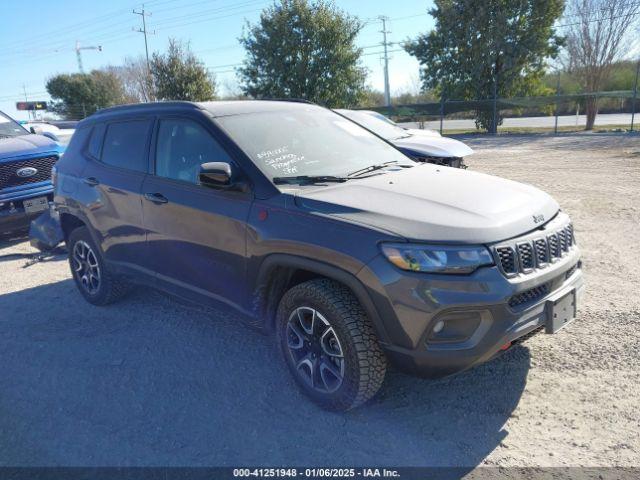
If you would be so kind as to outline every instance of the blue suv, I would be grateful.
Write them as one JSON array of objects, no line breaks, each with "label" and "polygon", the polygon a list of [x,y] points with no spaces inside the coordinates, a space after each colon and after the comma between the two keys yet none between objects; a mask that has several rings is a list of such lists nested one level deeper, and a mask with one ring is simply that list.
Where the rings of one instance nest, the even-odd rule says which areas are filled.
[{"label": "blue suv", "polygon": [[31,219],[47,209],[53,195],[53,189],[51,181],[52,168],[64,151],[64,147],[49,137],[42,135],[33,134],[5,114],[0,111],[0,234],[6,234],[25,228]]},{"label": "blue suv", "polygon": [[583,290],[580,254],[569,217],[550,196],[531,186],[470,171],[415,162],[378,136],[328,109],[301,102],[265,101],[202,102],[168,102],[112,107],[81,121],[54,175],[55,205],[68,251],[72,276],[82,296],[92,305],[106,305],[119,299],[136,283],[201,303],[232,307],[241,321],[275,335],[283,360],[302,390],[325,408],[345,411],[369,400],[381,387],[388,363],[420,375],[435,377],[457,373],[489,360],[541,330],[553,334],[573,321]]}]

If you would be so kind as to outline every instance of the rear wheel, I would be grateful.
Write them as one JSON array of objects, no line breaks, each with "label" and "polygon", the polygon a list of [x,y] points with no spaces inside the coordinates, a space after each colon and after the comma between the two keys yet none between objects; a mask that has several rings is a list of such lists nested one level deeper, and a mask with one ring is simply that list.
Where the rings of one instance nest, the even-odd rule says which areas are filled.
[{"label": "rear wheel", "polygon": [[79,291],[88,302],[97,305],[106,305],[114,302],[126,294],[130,288],[125,281],[111,273],[106,265],[87,228],[81,227],[72,231],[68,240],[69,261],[72,275]]},{"label": "rear wheel", "polygon": [[358,301],[345,286],[326,278],[303,283],[294,287],[283,296],[278,309],[278,338],[285,361],[299,386],[306,394],[323,407],[332,410],[347,410],[361,405],[376,394],[383,382],[386,370],[386,358],[379,345],[373,327]]}]

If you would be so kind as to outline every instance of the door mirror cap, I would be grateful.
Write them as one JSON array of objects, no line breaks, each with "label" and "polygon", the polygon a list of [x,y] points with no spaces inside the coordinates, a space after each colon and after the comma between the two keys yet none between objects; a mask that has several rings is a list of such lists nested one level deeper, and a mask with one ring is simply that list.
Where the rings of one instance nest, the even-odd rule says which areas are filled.
[{"label": "door mirror cap", "polygon": [[226,162],[207,162],[200,165],[199,180],[202,185],[214,188],[220,188],[229,189],[234,187],[235,183],[232,165]]}]

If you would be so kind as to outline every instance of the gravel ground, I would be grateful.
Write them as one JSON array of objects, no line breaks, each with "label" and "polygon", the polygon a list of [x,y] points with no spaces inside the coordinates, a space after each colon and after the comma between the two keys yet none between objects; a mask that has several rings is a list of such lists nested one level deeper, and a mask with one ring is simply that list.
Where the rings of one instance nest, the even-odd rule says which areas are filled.
[{"label": "gravel ground", "polygon": [[557,137],[537,136],[469,137],[465,140],[478,152],[469,160],[470,168],[534,184],[553,195],[574,220],[578,241],[584,253],[587,293],[576,322],[556,335],[539,335],[492,362],[447,380],[427,381],[391,372],[381,393],[371,404],[347,414],[325,413],[303,398],[284,369],[270,339],[245,328],[231,312],[205,310],[175,301],[152,291],[139,290],[117,305],[99,309],[86,304],[74,288],[64,254],[30,265],[26,258],[34,252],[23,239],[0,243],[0,466],[30,465],[63,466],[337,465],[460,466],[640,466],[640,296],[640,267],[625,251],[640,244],[640,137],[613,135],[569,135]]}]

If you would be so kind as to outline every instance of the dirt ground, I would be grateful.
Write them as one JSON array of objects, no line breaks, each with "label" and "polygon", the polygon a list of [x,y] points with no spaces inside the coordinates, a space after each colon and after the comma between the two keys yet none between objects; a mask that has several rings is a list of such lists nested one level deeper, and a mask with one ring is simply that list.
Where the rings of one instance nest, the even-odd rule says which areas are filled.
[{"label": "dirt ground", "polygon": [[533,184],[554,196],[573,219],[583,256],[588,291],[576,322],[556,335],[539,335],[492,362],[449,379],[428,382],[391,371],[380,395],[367,406],[346,414],[327,413],[315,407],[298,392],[275,351],[272,340],[245,328],[230,312],[205,310],[178,302],[151,291],[139,290],[119,304],[100,309],[85,303],[73,286],[64,254],[30,265],[32,250],[24,240],[0,242],[0,466],[32,465],[117,466],[370,465],[433,466],[640,466],[640,264],[633,254],[640,246],[640,136],[583,135],[471,137],[465,139],[478,153],[469,159],[470,168]]}]

